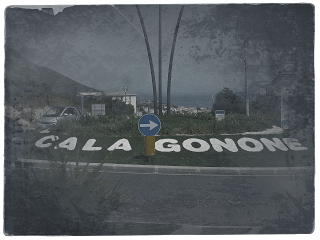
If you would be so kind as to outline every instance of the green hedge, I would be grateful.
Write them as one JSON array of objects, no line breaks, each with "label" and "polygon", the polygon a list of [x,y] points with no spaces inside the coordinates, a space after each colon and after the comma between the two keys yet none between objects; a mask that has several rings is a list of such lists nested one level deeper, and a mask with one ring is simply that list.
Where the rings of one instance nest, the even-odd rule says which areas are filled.
[{"label": "green hedge", "polygon": [[75,133],[85,135],[91,135],[93,134],[101,136],[101,135],[108,136],[117,136],[121,135],[130,136],[135,136],[139,135],[138,126],[137,128],[138,123],[138,119],[131,117],[118,116],[114,117],[110,116],[81,116],[79,120],[75,121],[66,121],[60,122],[50,127],[50,131],[57,133],[65,133],[70,134]]},{"label": "green hedge", "polygon": [[[200,113],[196,114],[177,114],[170,116],[160,116],[161,128],[159,135],[192,134],[219,134],[226,133],[230,134],[235,133],[240,133],[254,131],[261,131],[272,127],[273,123],[269,116],[259,115],[251,115],[248,117],[243,114],[235,114],[231,113],[226,116],[224,120],[220,121],[216,120],[210,113]],[[116,116],[118,117],[104,116],[99,116],[95,117],[89,116],[83,116],[77,121],[67,121],[59,123],[50,127],[50,130],[58,134],[63,133],[70,134],[75,133],[83,135],[108,136],[140,136],[141,134],[138,129],[138,118],[132,117]]]}]

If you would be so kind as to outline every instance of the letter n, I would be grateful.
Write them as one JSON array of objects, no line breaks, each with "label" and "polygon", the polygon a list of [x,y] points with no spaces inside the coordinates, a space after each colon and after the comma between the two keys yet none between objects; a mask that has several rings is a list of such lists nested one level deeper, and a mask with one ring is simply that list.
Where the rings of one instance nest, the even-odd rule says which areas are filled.
[{"label": "letter n", "polygon": [[223,147],[232,152],[237,152],[238,150],[237,146],[236,145],[232,139],[226,138],[224,143],[218,139],[214,138],[210,138],[210,142],[215,151],[220,152],[224,151],[223,150],[222,147]]},{"label": "letter n", "polygon": [[276,147],[277,148],[283,151],[288,151],[288,149],[285,145],[280,139],[276,138],[271,139],[274,141],[272,141],[270,140],[265,138],[261,138],[260,140],[269,150],[273,152],[276,151]]}]

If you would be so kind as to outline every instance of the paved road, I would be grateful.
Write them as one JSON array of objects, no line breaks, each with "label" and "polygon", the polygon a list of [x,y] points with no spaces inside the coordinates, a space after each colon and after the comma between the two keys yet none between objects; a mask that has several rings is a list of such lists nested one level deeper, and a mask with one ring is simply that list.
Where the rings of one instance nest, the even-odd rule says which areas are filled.
[{"label": "paved road", "polygon": [[[153,166],[113,164],[104,164],[102,169],[106,177],[123,181],[123,190],[132,192],[128,200],[128,204],[118,213],[112,213],[109,221],[124,222],[167,223],[179,224],[184,226],[172,234],[224,234],[265,233],[270,234],[283,233],[288,234],[309,233],[313,231],[314,213],[314,171],[312,167],[294,168],[210,168],[188,167]],[[23,166],[28,163],[37,168],[47,167],[47,161],[27,159],[21,159]]]},{"label": "paved road", "polygon": [[[122,165],[116,167],[111,164],[106,167],[106,177],[123,180],[123,190],[133,191],[125,208],[119,213],[111,214],[110,221],[134,222],[167,223],[180,224],[184,226],[173,234],[230,234],[253,233],[266,233],[270,234],[281,233],[291,234],[312,232],[314,219],[314,202],[313,171],[303,171],[287,169],[283,171],[279,168],[264,170],[255,170],[242,168],[230,170],[221,168],[167,168],[153,167],[134,168]],[[38,167],[36,163],[32,162],[34,166]]]},{"label": "paved road", "polygon": [[241,233],[312,233],[314,216],[314,203],[313,174],[298,173],[285,175],[253,176],[245,175],[173,175],[120,173],[107,173],[108,178],[123,179],[123,189],[134,191],[130,196],[128,205],[120,213],[116,213],[111,216],[110,221],[168,223],[183,224],[183,228],[177,231],[176,234],[208,234]]}]

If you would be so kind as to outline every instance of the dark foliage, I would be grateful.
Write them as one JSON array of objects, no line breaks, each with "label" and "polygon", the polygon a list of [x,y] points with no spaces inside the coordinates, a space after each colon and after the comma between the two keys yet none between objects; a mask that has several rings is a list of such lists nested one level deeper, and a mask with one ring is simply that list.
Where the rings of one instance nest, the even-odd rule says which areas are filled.
[{"label": "dark foliage", "polygon": [[105,178],[102,173],[99,173],[102,165],[90,170],[88,164],[82,167],[78,165],[74,166],[70,166],[67,162],[52,161],[50,169],[33,169],[23,168],[12,170],[7,173],[5,187],[5,199],[4,232],[8,235],[109,235],[114,233],[107,226],[105,222],[111,212],[116,210],[125,204],[125,193],[120,190],[121,182],[113,182],[109,179]]}]

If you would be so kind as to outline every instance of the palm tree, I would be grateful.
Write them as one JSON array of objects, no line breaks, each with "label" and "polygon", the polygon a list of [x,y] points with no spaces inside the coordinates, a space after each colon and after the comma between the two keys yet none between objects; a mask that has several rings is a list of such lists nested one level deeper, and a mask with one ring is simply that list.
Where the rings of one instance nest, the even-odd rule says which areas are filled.
[{"label": "palm tree", "polygon": [[174,35],[171,52],[169,66],[168,76],[167,93],[167,114],[169,117],[171,110],[170,111],[171,92],[171,81],[172,69],[174,52],[176,40],[180,23],[184,7],[184,5],[182,5],[180,10],[179,15],[176,26],[175,30]]},{"label": "palm tree", "polygon": [[153,89],[154,103],[154,114],[157,115],[157,94],[155,78],[154,69],[149,43],[147,36],[147,35],[143,19],[141,14],[140,9],[138,5],[136,5],[137,10],[141,24],[144,36],[147,49],[148,56],[149,60],[150,67],[152,80]]}]

